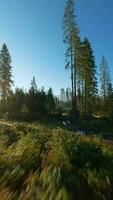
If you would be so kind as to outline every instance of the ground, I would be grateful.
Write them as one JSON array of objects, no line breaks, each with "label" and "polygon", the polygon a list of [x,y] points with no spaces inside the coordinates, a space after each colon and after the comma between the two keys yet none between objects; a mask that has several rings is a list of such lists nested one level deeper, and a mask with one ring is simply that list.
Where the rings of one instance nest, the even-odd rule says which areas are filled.
[{"label": "ground", "polygon": [[2,195],[2,200],[27,200],[31,199],[36,200],[46,200],[84,200],[84,195],[89,200],[102,200],[104,196],[104,200],[112,200],[112,189],[113,175],[112,171],[113,167],[113,151],[111,146],[104,144],[103,139],[90,135],[87,136],[78,134],[74,131],[69,130],[59,122],[50,123],[50,121],[46,122],[34,122],[30,123],[20,122],[10,122],[1,120],[0,123],[0,198]]}]

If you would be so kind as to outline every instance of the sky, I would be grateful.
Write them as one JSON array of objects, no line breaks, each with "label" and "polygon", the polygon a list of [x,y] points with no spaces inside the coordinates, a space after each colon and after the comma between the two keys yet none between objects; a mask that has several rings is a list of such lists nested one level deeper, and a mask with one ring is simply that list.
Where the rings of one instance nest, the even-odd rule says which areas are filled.
[{"label": "sky", "polygon": [[[37,84],[40,89],[43,85],[47,91],[48,87],[52,87],[55,94],[59,94],[60,88],[65,88],[70,86],[70,72],[65,70],[65,46],[63,43],[62,21],[66,0],[0,0],[0,49],[2,44],[6,43],[10,53],[12,60],[12,65],[13,79],[15,83],[15,87],[29,88],[32,77],[35,76]],[[101,59],[102,55],[105,55],[111,70],[111,77],[113,77],[113,0],[75,0],[75,6],[77,18],[77,22],[80,28],[80,34],[81,38],[88,37],[92,45],[94,52],[97,67],[99,66]]]}]

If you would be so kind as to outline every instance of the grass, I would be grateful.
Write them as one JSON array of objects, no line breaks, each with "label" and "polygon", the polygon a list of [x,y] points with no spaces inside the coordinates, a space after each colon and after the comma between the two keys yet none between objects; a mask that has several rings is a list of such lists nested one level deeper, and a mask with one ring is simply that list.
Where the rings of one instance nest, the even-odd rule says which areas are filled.
[{"label": "grass", "polygon": [[75,133],[62,128],[59,123],[41,123],[37,122],[31,123],[4,122],[0,122],[0,197],[5,200],[41,200],[73,200],[75,199],[80,200],[84,199],[91,200],[104,200],[112,200],[113,189],[112,191],[113,185],[113,150],[103,143],[100,139],[89,137],[81,136]]}]

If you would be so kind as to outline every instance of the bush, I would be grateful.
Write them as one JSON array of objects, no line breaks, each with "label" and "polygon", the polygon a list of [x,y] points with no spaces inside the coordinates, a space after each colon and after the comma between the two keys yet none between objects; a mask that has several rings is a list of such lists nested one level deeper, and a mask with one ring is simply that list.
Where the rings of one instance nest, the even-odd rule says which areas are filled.
[{"label": "bush", "polygon": [[101,141],[88,137],[84,137],[65,130],[60,128],[52,129],[47,128],[38,124],[17,123],[13,123],[9,130],[7,126],[2,124],[0,134],[0,195],[6,191],[6,199],[29,200],[29,199],[38,200],[71,200],[75,199],[80,200],[86,199],[103,200],[112,200],[113,188],[113,150],[104,145]]}]

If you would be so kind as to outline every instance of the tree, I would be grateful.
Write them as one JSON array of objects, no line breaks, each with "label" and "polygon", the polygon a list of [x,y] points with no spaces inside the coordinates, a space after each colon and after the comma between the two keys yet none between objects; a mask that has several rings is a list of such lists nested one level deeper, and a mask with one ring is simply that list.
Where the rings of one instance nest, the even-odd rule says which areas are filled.
[{"label": "tree", "polygon": [[72,96],[71,91],[71,89],[70,88],[66,88],[66,99],[67,103],[69,103],[70,104]]},{"label": "tree", "polygon": [[26,95],[26,105],[28,109],[29,112],[33,114],[33,113],[37,112],[37,105],[38,103],[37,98],[38,94],[36,93],[38,93],[37,88],[35,77],[33,77],[31,81],[31,86],[27,94]]},{"label": "tree", "polygon": [[7,102],[8,102],[7,105],[7,111],[12,114],[12,113],[19,114],[22,112],[23,112],[24,108],[25,101],[24,103],[25,99],[25,94],[23,90],[24,89],[18,88],[16,88],[14,92],[8,97]]},{"label": "tree", "polygon": [[61,110],[60,104],[60,100],[59,96],[55,96],[54,99],[55,103],[55,107],[57,111]]},{"label": "tree", "polygon": [[90,114],[92,113],[92,107],[94,107],[95,101],[96,96],[98,91],[97,88],[96,68],[94,54],[93,56],[93,51],[90,43],[88,39],[89,38],[85,38],[83,42],[81,44],[81,61],[82,67],[79,72],[80,72],[79,76],[82,81],[82,92],[83,97],[82,101],[84,102],[84,107],[85,113]]},{"label": "tree", "polygon": [[33,94],[37,93],[37,86],[36,81],[34,75],[31,81],[31,86],[29,92]]},{"label": "tree", "polygon": [[110,76],[109,67],[106,59],[105,56],[103,56],[101,61],[100,68],[100,82],[101,96],[103,100],[104,104],[105,107],[106,101],[108,90],[109,85],[110,81]]},{"label": "tree", "polygon": [[110,72],[108,64],[106,59],[105,56],[103,56],[101,61],[100,68],[100,91],[102,103],[101,104],[102,110],[105,116],[106,115],[112,115],[112,114],[113,108],[112,110],[113,102],[112,104],[113,98],[113,91],[111,81]]},{"label": "tree", "polygon": [[51,114],[52,110],[53,112],[55,108],[55,101],[54,100],[52,88],[49,88],[48,92],[47,93],[47,109],[49,114]]},{"label": "tree", "polygon": [[107,108],[107,112],[110,118],[113,118],[113,87],[111,82],[109,82],[108,87],[107,95],[107,99],[106,102],[107,100],[106,104]]},{"label": "tree", "polygon": [[74,1],[72,0],[67,0],[67,1],[64,13],[63,22],[64,40],[65,45],[66,43],[66,51],[65,55],[66,59],[66,69],[71,69],[71,80],[72,98],[72,106],[73,114],[75,114],[76,110],[76,57],[77,43],[79,36],[79,30],[76,21],[76,17],[74,13]]},{"label": "tree", "polygon": [[65,89],[63,88],[61,88],[60,93],[60,98],[61,104],[61,108],[64,109],[66,101],[66,96]]},{"label": "tree", "polygon": [[1,97],[3,105],[3,109],[5,112],[6,106],[7,97],[11,94],[11,87],[13,84],[14,83],[12,79],[12,72],[11,59],[8,48],[7,48],[6,44],[3,44],[0,56],[0,89]]},{"label": "tree", "polygon": [[43,113],[47,114],[47,109],[46,105],[47,101],[47,95],[43,86],[40,92],[38,92],[38,110],[41,111],[39,112],[43,114]]}]

